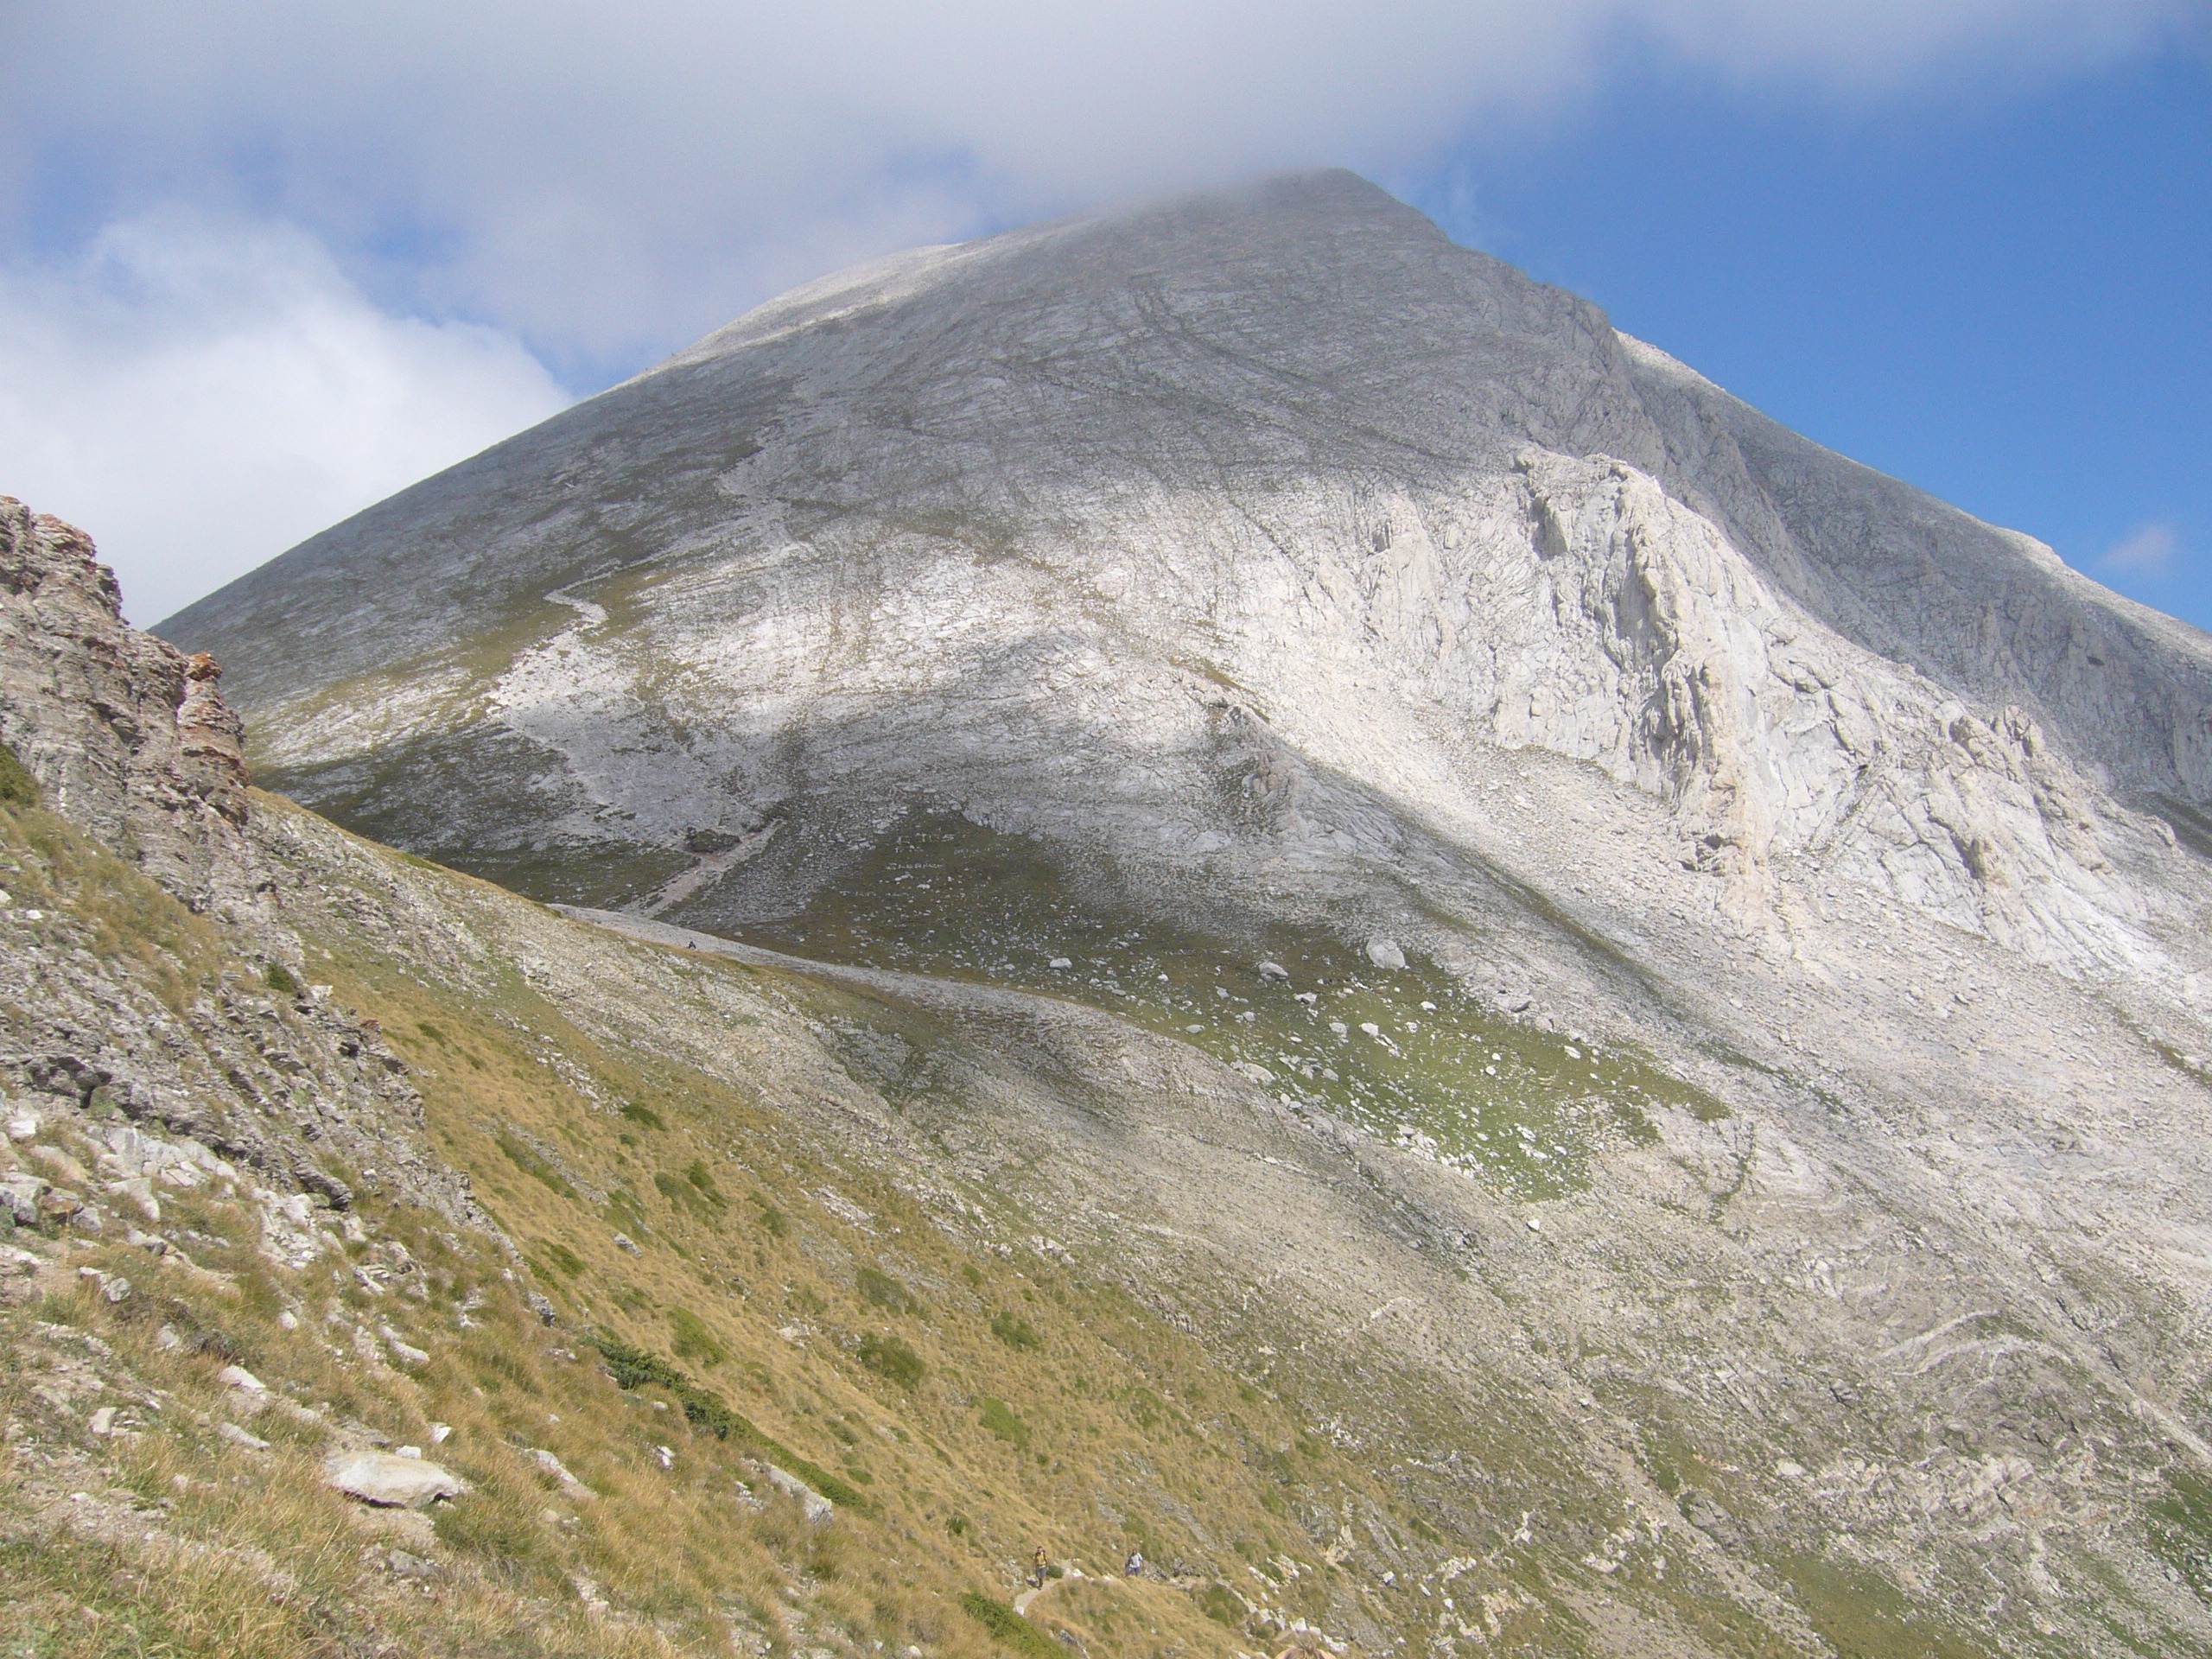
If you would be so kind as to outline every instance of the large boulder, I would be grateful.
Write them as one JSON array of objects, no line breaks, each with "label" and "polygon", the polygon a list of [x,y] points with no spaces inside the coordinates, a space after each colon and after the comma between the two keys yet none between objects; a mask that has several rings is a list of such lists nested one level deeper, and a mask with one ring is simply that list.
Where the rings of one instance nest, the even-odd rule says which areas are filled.
[{"label": "large boulder", "polygon": [[420,1510],[436,1501],[455,1497],[469,1491],[467,1483],[441,1465],[427,1460],[371,1451],[342,1453],[331,1459],[326,1468],[328,1483],[337,1490],[361,1502],[380,1507]]}]

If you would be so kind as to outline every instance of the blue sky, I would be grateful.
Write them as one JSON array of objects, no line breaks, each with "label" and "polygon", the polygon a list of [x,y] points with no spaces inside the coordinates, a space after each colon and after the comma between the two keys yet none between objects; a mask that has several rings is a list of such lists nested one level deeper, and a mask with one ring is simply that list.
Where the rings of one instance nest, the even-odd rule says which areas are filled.
[{"label": "blue sky", "polygon": [[1141,0],[1047,10],[1018,0],[378,0],[306,9],[279,0],[17,0],[0,11],[10,97],[0,102],[0,488],[88,527],[120,573],[133,619],[153,621],[327,524],[652,361],[791,284],[880,252],[1290,167],[1348,165],[1428,210],[1453,234],[1604,304],[1616,320],[1811,437],[2054,545],[2068,561],[2144,601],[2212,626],[2209,298],[2212,282],[2212,0]]}]

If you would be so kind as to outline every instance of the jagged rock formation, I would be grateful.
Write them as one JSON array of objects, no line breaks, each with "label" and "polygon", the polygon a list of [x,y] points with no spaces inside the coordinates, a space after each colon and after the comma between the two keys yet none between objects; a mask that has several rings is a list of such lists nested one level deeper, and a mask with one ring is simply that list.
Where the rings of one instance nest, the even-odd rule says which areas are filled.
[{"label": "jagged rock formation", "polygon": [[248,775],[242,752],[243,726],[216,689],[222,671],[212,656],[185,657],[166,643],[122,621],[118,587],[83,531],[0,495],[0,735],[40,781],[55,806],[200,909],[219,899],[250,903],[240,830],[245,822]]},{"label": "jagged rock formation", "polygon": [[245,729],[243,721],[223,700],[218,689],[222,670],[213,655],[199,652],[185,661],[187,692],[176,712],[180,762],[206,781],[200,793],[218,813],[235,824],[243,824],[246,816],[245,789],[250,777],[244,756]]},{"label": "jagged rock formation", "polygon": [[[10,855],[0,874],[8,945],[0,970],[0,1090],[22,1096],[32,1116],[58,1112],[98,1119],[112,1177],[124,1185],[210,1172],[252,1188],[297,1231],[308,1220],[302,1202],[327,1211],[348,1207],[352,1188],[327,1167],[334,1157],[460,1222],[480,1224],[462,1182],[438,1166],[423,1142],[422,1100],[379,1033],[315,995],[301,942],[285,924],[270,860],[252,844],[242,721],[221,699],[216,660],[182,653],[122,620],[118,586],[83,531],[0,496],[0,740],[34,777],[47,804],[175,899],[225,925],[226,939],[116,893],[96,867],[71,859],[41,872],[36,895],[21,859]],[[154,939],[118,942],[151,918]],[[245,952],[245,965],[225,959],[225,945]]]}]

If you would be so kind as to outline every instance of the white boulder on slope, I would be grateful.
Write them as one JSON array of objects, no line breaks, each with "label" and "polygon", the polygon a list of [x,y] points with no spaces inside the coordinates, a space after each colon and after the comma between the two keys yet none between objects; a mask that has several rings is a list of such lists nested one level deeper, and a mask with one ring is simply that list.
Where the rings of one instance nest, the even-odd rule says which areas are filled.
[{"label": "white boulder on slope", "polygon": [[467,1493],[468,1484],[437,1463],[374,1451],[358,1451],[334,1455],[326,1466],[327,1480],[334,1488],[364,1503],[377,1506],[420,1510],[441,1499],[450,1499]]}]

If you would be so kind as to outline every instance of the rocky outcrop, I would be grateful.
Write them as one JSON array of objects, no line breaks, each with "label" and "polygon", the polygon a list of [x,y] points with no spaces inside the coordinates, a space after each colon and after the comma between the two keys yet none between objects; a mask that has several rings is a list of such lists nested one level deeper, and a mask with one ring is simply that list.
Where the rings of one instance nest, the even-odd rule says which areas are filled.
[{"label": "rocky outcrop", "polygon": [[1489,704],[1497,740],[1581,759],[1672,804],[1688,842],[1688,867],[1724,877],[1746,912],[1764,902],[1772,861],[1810,855],[1832,873],[1878,884],[1914,907],[2046,960],[2150,967],[2161,954],[2139,933],[2145,904],[2116,866],[2107,842],[2151,835],[2050,743],[2036,721],[2015,706],[1972,711],[1938,682],[1840,636],[1772,583],[1722,531],[1626,463],[1529,454],[1521,459],[1536,562],[1512,573],[1522,592],[1492,592],[1491,613],[1512,616],[1518,650],[1469,700]]},{"label": "rocky outcrop", "polygon": [[[41,801],[223,931],[198,937],[169,924],[143,893],[119,908],[85,901],[86,874],[26,849],[10,855],[1,906],[0,995],[10,1018],[0,1029],[0,1093],[23,1097],[22,1111],[74,1121],[106,1147],[90,1210],[158,1211],[160,1191],[213,1179],[262,1194],[270,1248],[292,1258],[331,1248],[328,1217],[351,1207],[353,1186],[333,1165],[364,1172],[376,1190],[401,1194],[466,1225],[485,1224],[467,1188],[426,1147],[422,1100],[383,1034],[308,983],[301,942],[284,923],[280,861],[254,840],[283,833],[251,817],[243,722],[220,696],[216,660],[183,653],[122,620],[118,587],[82,531],[0,496],[0,737],[37,780]],[[226,959],[257,963],[252,978],[222,965]]]},{"label": "rocky outcrop", "polygon": [[186,660],[187,691],[176,715],[179,741],[179,772],[189,787],[232,824],[244,825],[246,815],[246,789],[250,778],[244,754],[245,732],[243,721],[224,702],[218,688],[222,671],[213,656],[202,652]]},{"label": "rocky outcrop", "polygon": [[416,1510],[461,1496],[469,1490],[466,1483],[438,1464],[418,1458],[409,1458],[372,1451],[362,1451],[333,1456],[325,1471],[329,1485],[348,1496],[369,1505]]},{"label": "rocky outcrop", "polygon": [[2078,769],[2098,772],[2123,796],[2171,795],[2202,804],[2212,799],[2202,740],[2212,715],[2212,644],[2202,631],[2119,596],[2064,565],[2050,548],[2021,533],[1988,525],[1921,492],[1824,450],[1745,404],[1654,346],[1623,338],[1628,376],[1663,442],[1666,461],[1653,469],[1674,493],[1715,522],[1775,585],[1827,627],[1879,655],[1904,663],[1969,703],[2022,708]]},{"label": "rocky outcrop", "polygon": [[252,904],[242,830],[248,812],[242,723],[216,689],[221,671],[211,656],[187,658],[166,643],[124,622],[118,584],[84,531],[0,496],[0,737],[37,779],[50,804],[199,908]]}]

